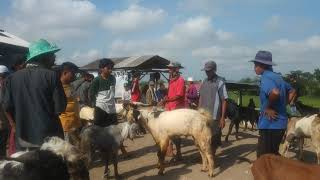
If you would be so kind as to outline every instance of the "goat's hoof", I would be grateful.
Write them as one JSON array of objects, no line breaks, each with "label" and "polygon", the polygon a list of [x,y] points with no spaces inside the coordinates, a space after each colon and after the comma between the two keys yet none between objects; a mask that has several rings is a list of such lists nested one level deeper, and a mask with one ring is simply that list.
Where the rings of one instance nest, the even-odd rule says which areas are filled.
[{"label": "goat's hoof", "polygon": [[214,176],[213,172],[209,172],[208,175],[209,177],[213,177]]},{"label": "goat's hoof", "polygon": [[158,174],[158,175],[163,176],[164,176],[164,172],[163,171],[159,171]]},{"label": "goat's hoof", "polygon": [[201,168],[201,172],[207,172],[208,170],[208,168]]},{"label": "goat's hoof", "polygon": [[160,163],[156,163],[158,164],[156,165],[157,169],[160,169]]}]

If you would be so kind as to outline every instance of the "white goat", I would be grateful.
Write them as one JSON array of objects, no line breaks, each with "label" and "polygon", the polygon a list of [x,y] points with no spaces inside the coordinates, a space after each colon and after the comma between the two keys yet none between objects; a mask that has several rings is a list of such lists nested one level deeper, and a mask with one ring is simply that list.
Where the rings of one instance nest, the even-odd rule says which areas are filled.
[{"label": "white goat", "polygon": [[[141,109],[140,114],[138,120],[142,121],[145,127],[151,134],[156,143],[160,148],[157,154],[158,155],[159,175],[163,175],[164,167],[164,160],[167,148],[169,143],[169,139],[178,136],[192,136],[194,140],[195,144],[198,148],[200,152],[202,160],[202,166],[201,171],[205,171],[209,170],[209,176],[212,177],[214,168],[214,156],[212,153],[211,144],[212,132],[211,134],[210,124],[209,124],[212,120],[211,114],[203,110],[180,109],[171,111],[163,112],[159,114],[159,112],[155,112],[149,108],[145,109]],[[130,110],[135,110],[135,106],[131,106]]]},{"label": "white goat", "polygon": [[289,122],[288,121],[287,134],[283,146],[281,154],[286,157],[290,142],[291,142],[296,138],[298,139],[299,143],[299,159],[302,159],[303,154],[303,150],[304,138],[311,138],[312,143],[315,148],[316,154],[317,154],[318,164],[320,164],[320,115],[314,114],[314,115],[301,118],[291,118]]}]

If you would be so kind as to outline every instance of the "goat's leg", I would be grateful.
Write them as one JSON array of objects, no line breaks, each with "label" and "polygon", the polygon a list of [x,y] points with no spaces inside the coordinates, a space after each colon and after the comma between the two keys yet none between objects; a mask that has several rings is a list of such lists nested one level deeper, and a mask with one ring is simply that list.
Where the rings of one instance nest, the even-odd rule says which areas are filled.
[{"label": "goat's leg", "polygon": [[303,152],[304,138],[299,138],[299,160],[303,160]]},{"label": "goat's leg", "polygon": [[124,144],[123,146],[123,142],[120,146],[120,149],[124,158],[126,158],[130,157],[130,155],[126,150]]},{"label": "goat's leg", "polygon": [[104,153],[103,157],[104,156],[105,163],[104,178],[104,179],[108,179],[109,173],[109,167],[108,169],[110,155],[108,154],[110,153]]},{"label": "goat's leg", "polygon": [[251,127],[251,131],[255,130],[254,129],[254,119],[251,119],[250,121]]},{"label": "goat's leg", "polygon": [[116,179],[122,178],[121,177],[118,172],[118,151],[117,151],[115,152],[114,152],[112,156],[113,156],[112,160],[113,158],[114,171],[114,175]]},{"label": "goat's leg", "polygon": [[246,131],[248,127],[248,120],[244,120],[244,131]]},{"label": "goat's leg", "polygon": [[214,166],[215,156],[216,149],[211,149],[213,148],[211,144],[211,140],[207,140],[203,139],[203,143],[201,143],[202,148],[206,156],[206,158],[208,162],[208,176],[213,177],[214,173],[213,174],[214,170]]},{"label": "goat's leg", "polygon": [[320,146],[318,138],[317,140],[318,136],[311,136],[311,141],[313,145],[315,148],[316,153],[317,157],[317,162],[320,166]]},{"label": "goat's leg", "polygon": [[195,142],[195,145],[198,149],[200,153],[202,160],[202,166],[201,171],[205,172],[208,171],[207,166],[208,162],[205,154],[202,148],[200,147],[199,142],[197,142],[195,138],[193,138]]},{"label": "goat's leg", "polygon": [[160,145],[160,150],[158,152],[158,156],[159,168],[158,175],[164,175],[164,168],[165,170],[164,164],[165,156],[169,142],[169,139],[164,140],[166,141],[162,141],[158,144]]},{"label": "goat's leg", "polygon": [[181,138],[179,137],[174,137],[172,140],[176,147],[176,152],[177,150],[175,157],[176,160],[178,161],[182,160],[181,149]]},{"label": "goat's leg", "polygon": [[234,124],[234,120],[231,120],[231,123],[230,123],[228,132],[225,138],[225,141],[228,142],[228,138],[232,131],[233,127],[235,123]]},{"label": "goat's leg", "polygon": [[239,139],[238,136],[239,128],[240,120],[239,120],[235,123],[236,133],[235,135],[237,140]]},{"label": "goat's leg", "polygon": [[285,141],[283,144],[281,149],[280,150],[280,154],[285,157],[287,157],[287,153],[289,148],[290,143],[286,140]]}]

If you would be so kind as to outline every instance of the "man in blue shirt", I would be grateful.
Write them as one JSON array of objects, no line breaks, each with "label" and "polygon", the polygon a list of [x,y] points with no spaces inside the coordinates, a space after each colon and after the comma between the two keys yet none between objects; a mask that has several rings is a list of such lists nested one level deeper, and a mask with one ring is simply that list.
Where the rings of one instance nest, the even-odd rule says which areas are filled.
[{"label": "man in blue shirt", "polygon": [[273,72],[272,66],[276,65],[272,61],[272,54],[267,51],[259,51],[251,62],[254,62],[254,69],[257,75],[261,75],[260,95],[260,114],[258,123],[259,135],[257,153],[257,158],[264,154],[268,154],[270,153],[278,155],[279,147],[284,134],[287,127],[288,118],[286,112],[286,105],[289,103],[293,103],[294,98],[296,94],[295,90],[286,82],[283,79],[280,74]]}]

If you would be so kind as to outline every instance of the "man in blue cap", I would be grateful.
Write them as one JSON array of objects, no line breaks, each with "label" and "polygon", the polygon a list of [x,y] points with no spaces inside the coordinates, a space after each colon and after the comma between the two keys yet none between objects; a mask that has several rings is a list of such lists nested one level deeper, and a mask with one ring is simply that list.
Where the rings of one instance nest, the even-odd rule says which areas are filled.
[{"label": "man in blue cap", "polygon": [[277,65],[272,62],[272,54],[267,51],[258,51],[255,57],[255,59],[250,61],[254,63],[254,69],[257,75],[261,75],[260,94],[260,114],[258,122],[259,135],[257,153],[257,158],[264,154],[268,154],[270,153],[274,154],[279,155],[279,147],[287,126],[288,119],[286,111],[286,107],[287,103],[293,103],[294,98],[296,94],[295,90],[286,82],[283,79],[280,74],[273,72],[272,66]]},{"label": "man in blue cap", "polygon": [[26,68],[18,71],[8,77],[5,94],[4,95],[4,107],[9,118],[14,120],[16,124],[16,140],[17,150],[22,150],[39,147],[43,142],[46,137],[55,136],[63,138],[64,135],[59,117],[59,114],[65,111],[66,107],[66,97],[58,74],[51,69],[55,61],[55,53],[60,50],[60,49],[43,39],[41,39],[31,44],[27,55]]}]

